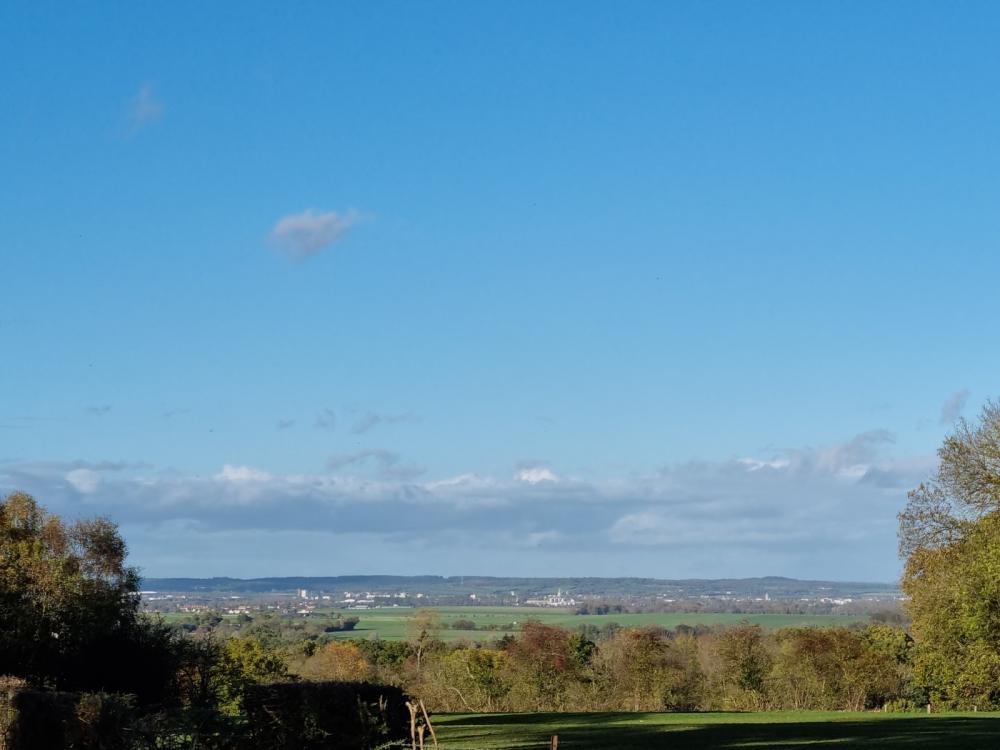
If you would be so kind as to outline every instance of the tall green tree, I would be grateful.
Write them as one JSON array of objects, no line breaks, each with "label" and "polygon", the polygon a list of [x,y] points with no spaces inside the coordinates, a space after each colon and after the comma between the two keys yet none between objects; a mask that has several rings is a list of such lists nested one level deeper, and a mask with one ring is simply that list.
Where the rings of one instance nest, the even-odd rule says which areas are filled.
[{"label": "tall green tree", "polygon": [[1000,404],[987,403],[977,424],[962,421],[938,451],[940,462],[936,476],[910,493],[906,508],[900,515],[900,550],[906,561],[902,587],[910,599],[908,603],[914,641],[913,667],[915,680],[924,687],[933,701],[959,707],[1000,705]]}]

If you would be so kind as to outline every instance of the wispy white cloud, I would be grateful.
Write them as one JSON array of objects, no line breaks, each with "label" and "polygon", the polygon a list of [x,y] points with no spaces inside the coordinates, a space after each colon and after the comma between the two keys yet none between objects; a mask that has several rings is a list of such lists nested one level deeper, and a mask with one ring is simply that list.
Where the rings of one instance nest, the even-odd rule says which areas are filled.
[{"label": "wispy white cloud", "polygon": [[346,454],[340,454],[333,456],[328,460],[327,467],[331,470],[335,471],[346,467],[372,460],[383,465],[391,465],[397,463],[400,458],[398,454],[390,451],[379,449],[366,449],[357,452]]},{"label": "wispy white cloud", "polygon": [[363,434],[382,424],[393,424],[397,423],[415,421],[415,416],[408,412],[400,413],[383,413],[368,411],[353,422],[350,430],[352,434]]},{"label": "wispy white cloud", "polygon": [[280,218],[271,230],[269,238],[287,257],[293,260],[303,260],[312,256],[340,239],[363,218],[361,213],[355,210],[340,213],[336,211],[318,211],[311,208],[296,214],[289,214]]},{"label": "wispy white cloud", "polygon": [[400,454],[382,449],[365,449],[351,453],[334,455],[328,460],[327,467],[332,471],[337,471],[349,467],[359,468],[370,465],[374,465],[378,477],[382,479],[405,481],[411,480],[425,473],[424,469],[415,465],[402,463]]},{"label": "wispy white cloud", "polygon": [[222,469],[215,477],[218,480],[229,482],[264,482],[272,479],[271,475],[263,471],[247,466],[240,466],[225,464]]},{"label": "wispy white cloud", "polygon": [[317,414],[315,425],[318,428],[330,430],[334,429],[337,421],[336,412],[332,409],[326,408]]},{"label": "wispy white cloud", "polygon": [[545,544],[553,543],[562,539],[562,534],[554,530],[540,531],[528,532],[522,536],[515,537],[513,541],[518,545],[529,548],[536,548]]},{"label": "wispy white cloud", "polygon": [[95,492],[99,486],[101,481],[101,473],[88,468],[78,468],[69,471],[65,474],[65,478],[75,489],[84,494],[89,494]]},{"label": "wispy white cloud", "polygon": [[152,84],[147,82],[141,85],[139,90],[130,102],[128,116],[128,135],[134,135],[142,129],[162,119],[166,111],[165,105],[156,95]]},{"label": "wispy white cloud", "polygon": [[966,405],[971,394],[968,389],[962,389],[950,395],[948,399],[942,404],[939,422],[945,425],[953,423],[962,413]]},{"label": "wispy white cloud", "polygon": [[559,481],[559,477],[549,468],[544,466],[533,466],[520,469],[516,472],[515,477],[518,481],[534,484],[542,482],[555,482]]}]

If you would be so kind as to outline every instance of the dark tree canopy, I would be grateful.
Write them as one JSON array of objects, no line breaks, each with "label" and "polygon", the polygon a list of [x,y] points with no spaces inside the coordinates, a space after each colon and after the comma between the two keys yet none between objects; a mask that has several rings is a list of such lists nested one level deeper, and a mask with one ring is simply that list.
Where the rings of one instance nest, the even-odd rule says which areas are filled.
[{"label": "dark tree canopy", "polygon": [[31,496],[17,491],[0,500],[0,673],[22,677],[37,685],[62,689],[85,689],[130,692],[149,699],[160,699],[171,670],[167,632],[144,621],[139,614],[139,574],[126,564],[126,546],[115,524],[104,518],[80,520],[69,523],[45,511]]}]

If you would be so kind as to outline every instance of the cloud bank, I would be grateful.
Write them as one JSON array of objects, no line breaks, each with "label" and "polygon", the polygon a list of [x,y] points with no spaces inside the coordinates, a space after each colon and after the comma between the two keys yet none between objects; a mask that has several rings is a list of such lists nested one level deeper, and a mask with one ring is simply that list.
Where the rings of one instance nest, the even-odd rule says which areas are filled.
[{"label": "cloud bank", "polygon": [[[106,514],[121,523],[139,563],[152,575],[263,575],[350,572],[414,572],[447,574],[703,576],[774,575],[847,579],[888,580],[897,576],[895,515],[905,502],[905,492],[933,471],[934,457],[890,458],[891,434],[875,430],[835,445],[725,461],[677,463],[649,472],[594,480],[563,475],[544,465],[522,466],[507,477],[468,473],[421,480],[424,470],[406,463],[392,451],[369,449],[331,457],[326,472],[311,474],[276,474],[255,466],[225,465],[212,475],[198,476],[117,463],[0,463],[0,490],[24,489],[57,512],[71,516]],[[201,546],[203,556],[175,556],[176,549]]]}]

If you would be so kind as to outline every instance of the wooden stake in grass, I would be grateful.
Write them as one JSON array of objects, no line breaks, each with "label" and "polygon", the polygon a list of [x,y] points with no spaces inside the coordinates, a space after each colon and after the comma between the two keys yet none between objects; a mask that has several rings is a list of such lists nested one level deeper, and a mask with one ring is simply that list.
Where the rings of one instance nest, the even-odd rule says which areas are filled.
[{"label": "wooden stake in grass", "polygon": [[558,750],[558,746],[559,742],[558,735],[552,735],[550,742],[550,750]]}]

